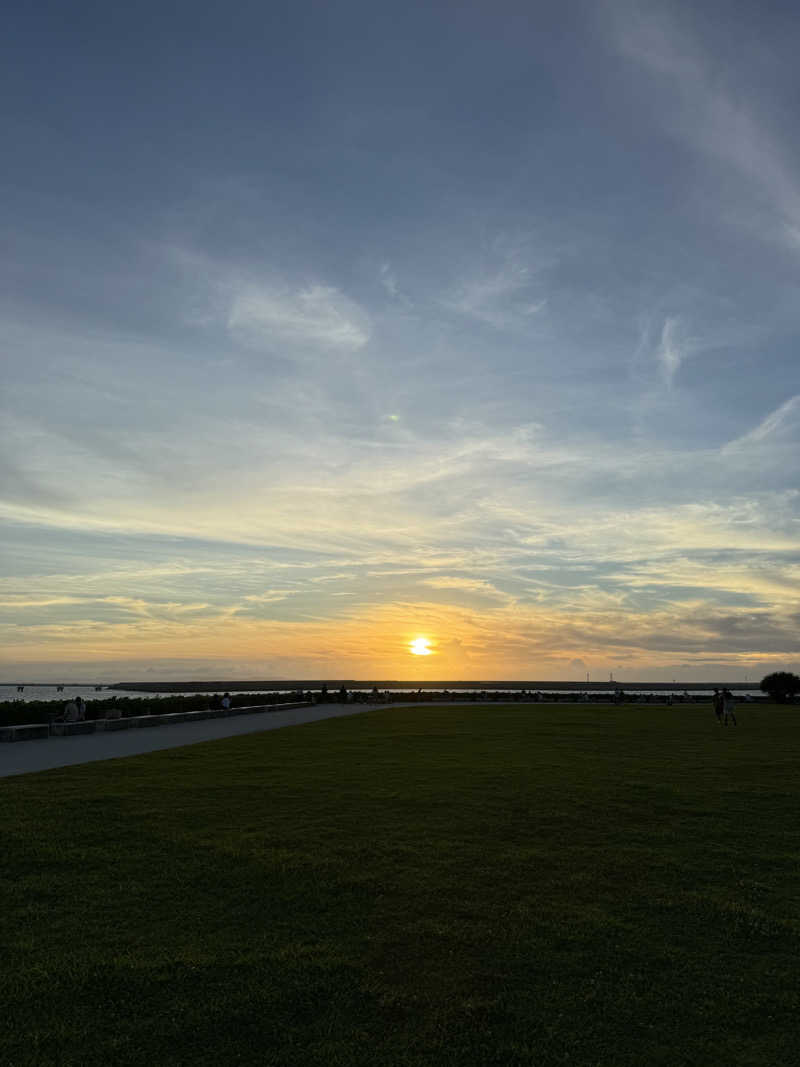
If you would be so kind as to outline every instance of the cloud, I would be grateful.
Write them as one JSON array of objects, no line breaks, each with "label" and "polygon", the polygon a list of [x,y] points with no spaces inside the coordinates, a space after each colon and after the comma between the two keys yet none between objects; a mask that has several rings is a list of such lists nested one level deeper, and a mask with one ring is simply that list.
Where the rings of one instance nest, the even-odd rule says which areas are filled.
[{"label": "cloud", "polygon": [[562,678],[570,660],[576,675],[586,673],[580,663],[592,662],[595,675],[625,661],[627,677],[648,677],[681,657],[686,665],[682,677],[691,676],[694,663],[701,678],[709,655],[733,668],[748,668],[756,656],[761,663],[779,662],[798,654],[797,611],[768,609],[721,610],[710,600],[700,597],[682,604],[667,603],[658,610],[636,610],[627,604],[585,600],[577,611],[574,605],[502,603],[472,611],[453,603],[406,600],[370,605],[354,604],[337,618],[308,615],[296,619],[244,616],[222,609],[202,615],[176,615],[169,606],[128,598],[118,598],[124,614],[113,618],[48,619],[26,627],[0,624],[0,636],[16,663],[40,661],[45,647],[53,661],[85,660],[87,646],[97,650],[97,660],[158,660],[168,645],[171,656],[257,662],[265,647],[270,649],[271,673],[292,674],[302,662],[301,676],[410,677],[427,668],[407,655],[408,643],[423,632],[440,652],[427,677],[448,677]]},{"label": "cloud", "polygon": [[[111,595],[88,601],[99,605],[108,604],[146,619],[179,618],[183,615],[209,611],[210,605],[206,602],[154,601],[139,597]],[[219,609],[214,609],[215,615]]]},{"label": "cloud", "polygon": [[460,639],[452,637],[452,639],[441,642],[437,650],[439,658],[438,663],[439,669],[446,669],[450,673],[456,676],[461,672],[468,672],[472,666],[472,660]]},{"label": "cloud", "polygon": [[379,277],[380,283],[384,289],[392,299],[408,307],[411,303],[408,298],[400,289],[395,272],[389,262],[384,262],[379,269]]},{"label": "cloud", "polygon": [[276,603],[284,601],[296,592],[292,590],[270,590],[257,594],[246,594],[242,599],[250,603],[263,604]]},{"label": "cloud", "polygon": [[233,336],[252,347],[269,347],[280,343],[345,351],[357,351],[368,343],[371,331],[369,317],[356,303],[332,286],[314,284],[305,288],[295,289],[248,285],[234,295],[228,317],[228,327]]},{"label": "cloud", "polygon": [[740,437],[728,443],[723,449],[723,453],[729,453],[764,443],[777,442],[786,442],[788,437],[790,443],[796,444],[798,432],[800,428],[800,394],[795,394],[770,413],[755,427]]},{"label": "cloud", "polygon": [[651,592],[661,586],[668,596],[679,596],[685,593],[723,602],[732,597],[740,602],[763,603],[782,608],[792,607],[797,601],[797,589],[800,585],[800,551],[781,552],[728,549],[697,550],[692,556],[679,549],[663,552],[652,558],[633,560],[621,567],[607,570],[606,577],[630,590],[644,588]]},{"label": "cloud", "polygon": [[[491,326],[497,330],[513,332],[527,329],[532,319],[545,309],[547,302],[537,270],[529,265],[518,250],[501,250],[499,252],[499,266],[488,265],[455,286],[442,300],[442,304],[448,309]],[[498,258],[496,251],[490,259]]]},{"label": "cloud", "polygon": [[490,582],[483,579],[441,576],[422,579],[420,583],[431,588],[458,591],[468,593],[475,593],[492,598],[505,601],[514,600],[508,594],[498,589]]},{"label": "cloud", "polygon": [[0,594],[0,608],[7,608],[16,610],[25,609],[39,609],[45,607],[82,604],[86,602],[86,598],[69,596],[32,597],[28,595]]},{"label": "cloud", "polygon": [[392,271],[389,262],[382,264],[380,272],[381,283],[390,296],[397,298],[399,292],[396,279]]},{"label": "cloud", "polygon": [[[695,147],[730,168],[751,189],[753,216],[762,218],[765,205],[773,219],[763,234],[776,238],[789,247],[797,249],[800,230],[800,183],[779,139],[771,134],[765,117],[757,113],[754,93],[747,97],[738,84],[728,87],[724,70],[676,18],[656,6],[611,3],[610,8],[617,46],[630,58],[670,84],[673,92],[673,130]],[[741,225],[742,215],[731,217]]]},{"label": "cloud", "polygon": [[671,387],[675,377],[681,365],[694,349],[691,343],[678,338],[679,322],[676,318],[667,318],[664,323],[661,335],[661,339],[656,354],[663,378],[667,386]]},{"label": "cloud", "polygon": [[582,681],[589,672],[587,665],[583,658],[578,657],[570,660],[567,666],[567,676],[569,679]]}]

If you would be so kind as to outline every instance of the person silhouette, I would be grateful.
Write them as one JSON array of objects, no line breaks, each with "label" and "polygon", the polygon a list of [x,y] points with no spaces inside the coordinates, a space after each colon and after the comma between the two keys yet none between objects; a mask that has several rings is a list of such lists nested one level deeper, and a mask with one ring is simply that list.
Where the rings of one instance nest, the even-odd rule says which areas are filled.
[{"label": "person silhouette", "polygon": [[719,689],[714,689],[712,704],[718,725],[723,723],[723,698]]},{"label": "person silhouette", "polygon": [[728,725],[729,718],[736,727],[737,721],[734,712],[734,700],[732,692],[726,688],[722,691],[723,717],[724,725]]}]

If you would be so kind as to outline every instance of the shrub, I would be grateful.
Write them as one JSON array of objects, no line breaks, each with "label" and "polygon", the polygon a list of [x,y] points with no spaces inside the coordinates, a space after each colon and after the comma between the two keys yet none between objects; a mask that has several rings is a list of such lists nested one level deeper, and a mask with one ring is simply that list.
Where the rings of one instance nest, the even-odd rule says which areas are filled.
[{"label": "shrub", "polygon": [[[115,696],[108,698],[86,701],[86,719],[104,718],[106,713],[112,709],[119,710],[124,717],[173,712],[204,710],[210,706],[211,694],[201,693],[187,696],[178,695],[143,697]],[[0,725],[14,725],[46,722],[61,714],[69,698],[64,699],[43,701],[12,701],[0,702]],[[284,701],[291,698],[273,693],[240,693],[232,696],[232,706],[261,705]]]},{"label": "shrub", "polygon": [[783,702],[794,697],[800,690],[800,677],[794,673],[783,671],[772,673],[764,677],[760,684],[760,689],[778,701]]}]

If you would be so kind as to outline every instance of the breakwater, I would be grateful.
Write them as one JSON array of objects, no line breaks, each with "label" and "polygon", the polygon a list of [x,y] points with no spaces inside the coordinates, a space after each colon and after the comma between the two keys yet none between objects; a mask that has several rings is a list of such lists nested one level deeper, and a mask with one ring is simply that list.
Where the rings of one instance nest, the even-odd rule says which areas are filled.
[{"label": "breakwater", "polygon": [[704,693],[725,686],[733,691],[757,693],[759,688],[756,682],[730,682],[723,679],[715,682],[659,682],[617,681],[511,680],[417,680],[325,678],[319,679],[237,680],[202,680],[146,682],[121,682],[106,686],[108,690],[160,693],[203,693],[221,691],[235,692],[252,691],[266,692],[319,691],[325,686],[330,691],[344,686],[349,691],[413,691],[437,692],[448,691],[563,692],[612,693],[620,689],[627,692]]}]

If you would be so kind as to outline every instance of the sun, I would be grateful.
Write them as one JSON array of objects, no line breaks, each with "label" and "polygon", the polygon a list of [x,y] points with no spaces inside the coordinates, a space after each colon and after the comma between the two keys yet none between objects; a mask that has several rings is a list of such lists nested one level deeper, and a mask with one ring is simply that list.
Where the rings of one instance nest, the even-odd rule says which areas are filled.
[{"label": "sun", "polygon": [[428,639],[423,637],[419,637],[409,642],[409,647],[412,654],[420,656],[431,655],[432,651],[429,645],[430,643]]}]

